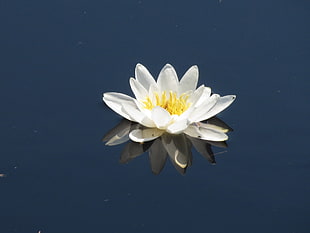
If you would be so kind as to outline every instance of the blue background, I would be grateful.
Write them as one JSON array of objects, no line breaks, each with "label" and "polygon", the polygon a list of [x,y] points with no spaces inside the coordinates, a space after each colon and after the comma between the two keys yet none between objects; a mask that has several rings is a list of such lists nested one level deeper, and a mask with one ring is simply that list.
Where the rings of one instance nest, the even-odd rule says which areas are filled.
[{"label": "blue background", "polygon": [[[0,109],[0,173],[7,175],[0,178],[0,232],[82,233],[87,232],[173,232],[304,233],[309,232],[310,196],[309,120],[310,35],[310,3],[305,0],[274,0],[268,1],[226,0],[194,1],[70,0],[39,1],[1,0],[0,5]],[[217,165],[213,166],[196,152],[192,166],[185,176],[180,175],[169,162],[158,177],[151,173],[147,154],[141,156],[125,165],[120,165],[118,161],[122,146],[108,147],[101,142],[102,136],[121,118],[102,104],[102,92],[115,91],[132,95],[128,82],[129,77],[134,75],[134,68],[137,62],[144,64],[155,77],[166,63],[172,63],[180,77],[191,65],[198,64],[200,71],[199,84],[209,85],[216,94],[237,94],[236,102],[219,116],[235,130],[231,133],[227,152],[217,156]]]}]

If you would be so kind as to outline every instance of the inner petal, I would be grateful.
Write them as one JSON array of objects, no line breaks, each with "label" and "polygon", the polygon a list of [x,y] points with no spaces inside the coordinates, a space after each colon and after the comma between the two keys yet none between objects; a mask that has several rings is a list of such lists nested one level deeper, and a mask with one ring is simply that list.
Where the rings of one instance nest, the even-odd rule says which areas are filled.
[{"label": "inner petal", "polygon": [[189,102],[188,101],[189,95],[185,94],[185,93],[178,96],[176,92],[170,91],[168,95],[165,90],[164,92],[160,93],[160,94],[156,92],[153,93],[154,97],[154,98],[147,96],[142,102],[144,106],[144,108],[151,110],[155,107],[158,106],[164,109],[170,113],[170,115],[180,115],[184,112],[190,107],[191,103]]}]

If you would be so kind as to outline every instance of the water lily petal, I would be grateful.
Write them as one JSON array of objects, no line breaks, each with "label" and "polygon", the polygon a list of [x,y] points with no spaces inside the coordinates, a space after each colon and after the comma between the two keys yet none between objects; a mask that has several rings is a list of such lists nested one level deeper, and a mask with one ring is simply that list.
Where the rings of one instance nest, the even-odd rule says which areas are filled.
[{"label": "water lily petal", "polygon": [[145,129],[137,129],[130,132],[129,137],[132,141],[137,142],[141,142],[139,143],[150,141],[155,139],[161,136],[161,135],[165,132],[156,128],[147,128]]},{"label": "water lily petal", "polygon": [[125,103],[122,103],[122,111],[128,115],[131,121],[137,122],[144,126],[149,127],[156,127],[155,123],[154,122],[149,116],[150,115],[145,114],[146,112],[147,111],[142,111],[136,106],[129,105]]},{"label": "water lily petal", "polygon": [[140,123],[143,119],[145,117],[144,115],[135,104],[135,106],[125,103],[120,104],[122,105],[122,111],[126,113],[131,119],[132,121]]},{"label": "water lily petal", "polygon": [[149,98],[151,99],[152,103],[156,103],[156,99],[155,94],[161,93],[160,92],[158,85],[157,84],[155,85],[151,85],[149,89]]},{"label": "water lily petal", "polygon": [[136,78],[143,87],[147,90],[149,90],[149,87],[152,85],[156,85],[156,83],[153,77],[147,69],[146,67],[145,67],[141,64],[137,64],[136,67],[135,72],[135,76]]},{"label": "water lily petal", "polygon": [[188,127],[189,123],[187,119],[185,118],[183,119],[181,119],[175,122],[167,127],[167,132],[173,134],[177,134],[182,132]]},{"label": "water lily petal", "polygon": [[134,78],[130,78],[130,80],[129,80],[131,88],[137,100],[143,100],[148,96],[148,92],[142,85],[142,84],[135,79]]},{"label": "water lily petal", "polygon": [[121,103],[124,102],[134,102],[134,98],[131,97],[127,95],[121,93],[113,92],[108,92],[103,94],[103,101],[109,100],[107,101],[109,101]]},{"label": "water lily petal", "polygon": [[236,96],[234,95],[228,95],[219,98],[216,103],[210,110],[200,117],[197,121],[201,121],[206,120],[216,115],[228,107],[236,98]]},{"label": "water lily petal", "polygon": [[[207,101],[208,101],[211,96],[211,88],[207,87],[204,87],[202,92],[200,96],[199,97],[195,103],[194,101],[194,106],[195,108],[199,108],[203,106],[201,105],[205,105]],[[216,93],[215,95],[217,95]]]},{"label": "water lily petal", "polygon": [[213,128],[201,128],[193,124],[192,123],[185,131],[184,129],[184,133],[192,137],[197,138],[204,140],[215,141],[224,141],[228,139],[228,136],[224,133],[220,131],[218,131]]},{"label": "water lily petal", "polygon": [[[204,102],[203,102],[197,106],[195,106],[195,108],[191,114],[189,118],[189,121],[192,122],[197,122],[201,121],[205,119],[204,117],[208,112],[217,102],[220,97],[219,95],[215,94],[214,93],[211,97],[205,98],[204,97]],[[200,99],[202,99],[201,97]]]},{"label": "water lily petal", "polygon": [[206,100],[205,99],[209,97],[211,93],[211,89],[208,87],[204,87],[206,86],[202,85],[197,89],[189,96],[188,101],[190,104],[191,102],[191,107],[197,107],[202,103]]},{"label": "water lily petal", "polygon": [[171,120],[171,116],[168,111],[162,108],[162,107],[157,106],[152,109],[152,119],[157,127],[157,128],[161,129],[165,129],[170,122]]},{"label": "water lily petal", "polygon": [[179,90],[179,94],[181,94],[191,90],[192,91],[194,91],[196,89],[198,80],[199,73],[198,68],[195,64],[194,66],[190,67],[187,71],[183,76],[181,80],[180,81]]},{"label": "water lily petal", "polygon": [[229,129],[227,128],[222,127],[217,125],[215,125],[211,123],[205,123],[200,122],[196,123],[199,127],[204,128],[212,128],[218,131],[224,132],[225,133],[229,132]]},{"label": "water lily petal", "polygon": [[177,92],[179,84],[178,78],[175,69],[170,64],[166,64],[160,72],[159,76],[158,77],[157,83],[159,87],[161,92],[165,91],[169,93],[169,91]]},{"label": "water lily petal", "polygon": [[129,120],[132,120],[130,116],[125,112],[124,111],[122,104],[125,103],[128,105],[131,105],[132,107],[136,107],[135,100],[131,97],[124,94],[113,92],[103,93],[103,101],[114,111],[125,118]]}]

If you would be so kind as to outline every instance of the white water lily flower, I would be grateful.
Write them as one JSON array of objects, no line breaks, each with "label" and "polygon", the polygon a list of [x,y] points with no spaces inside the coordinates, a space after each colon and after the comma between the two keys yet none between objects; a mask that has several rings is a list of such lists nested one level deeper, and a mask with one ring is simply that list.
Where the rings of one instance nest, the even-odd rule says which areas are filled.
[{"label": "white water lily flower", "polygon": [[196,89],[198,80],[198,66],[190,67],[179,82],[175,69],[169,64],[165,65],[161,71],[156,82],[147,69],[142,64],[137,64],[135,71],[135,78],[130,78],[130,86],[136,98],[123,94],[114,92],[103,93],[103,100],[111,109],[128,120],[136,122],[149,128],[146,129],[137,129],[132,131],[129,136],[132,141],[141,142],[149,141],[161,136],[165,132],[172,134],[177,134],[184,133],[190,136],[211,141],[223,141],[229,138],[220,127],[216,128],[200,122],[209,119],[225,109],[235,100],[236,96],[234,95],[221,96],[217,94],[211,94],[211,89],[202,85]]}]

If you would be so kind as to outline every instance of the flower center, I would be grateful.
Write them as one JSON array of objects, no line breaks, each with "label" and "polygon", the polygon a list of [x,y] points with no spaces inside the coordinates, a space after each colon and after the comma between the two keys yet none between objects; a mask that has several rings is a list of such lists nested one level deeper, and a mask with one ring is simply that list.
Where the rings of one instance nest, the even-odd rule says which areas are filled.
[{"label": "flower center", "polygon": [[187,102],[189,96],[185,94],[182,94],[182,95],[178,97],[176,92],[172,92],[172,91],[169,92],[169,96],[168,97],[165,91],[161,93],[161,95],[157,93],[154,93],[154,97],[156,97],[152,100],[148,95],[146,98],[142,103],[143,103],[145,108],[151,110],[155,107],[159,106],[165,109],[172,115],[180,115],[190,107],[190,103]]}]

